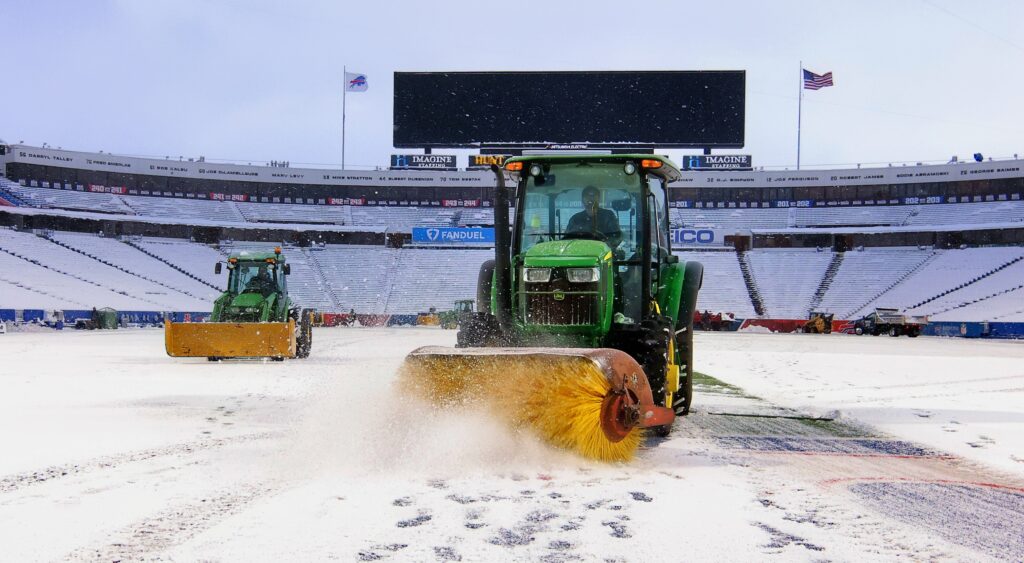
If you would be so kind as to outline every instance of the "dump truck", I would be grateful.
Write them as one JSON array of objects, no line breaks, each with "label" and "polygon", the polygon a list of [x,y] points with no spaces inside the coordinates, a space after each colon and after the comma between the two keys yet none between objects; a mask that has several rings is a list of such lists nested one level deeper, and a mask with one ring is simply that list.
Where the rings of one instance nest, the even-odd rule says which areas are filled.
[{"label": "dump truck", "polygon": [[[696,261],[683,262],[672,253],[669,232],[667,185],[681,176],[677,167],[666,158],[647,154],[544,154],[510,158],[502,169],[492,166],[497,185],[494,202],[495,257],[480,266],[475,310],[461,316],[456,347],[423,347],[408,354],[403,367],[403,387],[448,409],[482,403],[515,426],[528,427],[550,443],[589,458],[612,461],[631,459],[638,447],[645,429],[667,436],[676,417],[688,414],[693,398],[693,318],[704,267]],[[515,182],[515,224],[509,225],[509,191],[505,184],[506,172]]]},{"label": "dump truck", "polygon": [[316,311],[312,309],[301,309],[288,297],[287,284],[290,267],[279,246],[270,251],[243,251],[230,254],[226,261],[215,263],[215,273],[219,275],[225,262],[228,270],[227,288],[215,302],[208,322],[165,322],[165,347],[168,355],[174,357],[206,357],[212,361],[230,358],[270,358],[277,360],[308,357],[312,343],[312,325]]},{"label": "dump truck", "polygon": [[914,316],[902,314],[896,308],[876,308],[874,311],[854,322],[853,330],[856,335],[871,334],[876,336],[886,334],[895,337],[905,334],[910,337],[917,337],[928,323],[928,318],[924,316]]},{"label": "dump truck", "polygon": [[802,326],[802,333],[830,334],[832,330],[832,324],[835,314],[816,311],[809,313],[808,321]]}]

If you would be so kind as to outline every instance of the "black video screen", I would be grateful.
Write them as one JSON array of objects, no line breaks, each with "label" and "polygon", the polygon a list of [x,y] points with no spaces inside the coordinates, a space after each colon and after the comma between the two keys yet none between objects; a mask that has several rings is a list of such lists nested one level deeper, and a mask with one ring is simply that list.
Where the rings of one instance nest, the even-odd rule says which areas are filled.
[{"label": "black video screen", "polygon": [[394,144],[395,148],[435,147],[516,147],[579,143],[611,147],[648,146],[669,147],[742,147],[744,143],[745,97],[745,71],[617,71],[607,72],[396,72],[394,76]]}]

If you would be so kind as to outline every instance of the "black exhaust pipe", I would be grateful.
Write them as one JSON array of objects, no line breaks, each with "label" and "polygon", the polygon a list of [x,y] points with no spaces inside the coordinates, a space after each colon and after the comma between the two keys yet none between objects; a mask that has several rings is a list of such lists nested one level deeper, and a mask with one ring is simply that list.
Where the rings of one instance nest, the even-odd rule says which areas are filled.
[{"label": "black exhaust pipe", "polygon": [[497,305],[496,317],[503,334],[506,338],[510,335],[512,326],[511,305],[511,236],[509,226],[509,197],[502,168],[494,164],[490,164],[491,171],[495,174],[497,183],[495,196],[494,209],[495,243],[495,285]]}]

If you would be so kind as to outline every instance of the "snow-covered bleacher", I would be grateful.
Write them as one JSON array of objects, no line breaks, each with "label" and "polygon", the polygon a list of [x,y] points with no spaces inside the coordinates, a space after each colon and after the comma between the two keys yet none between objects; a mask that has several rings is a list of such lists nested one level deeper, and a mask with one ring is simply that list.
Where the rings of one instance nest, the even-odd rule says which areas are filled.
[{"label": "snow-covered bleacher", "polygon": [[117,268],[158,284],[168,287],[206,302],[212,302],[219,294],[218,290],[195,279],[144,253],[140,250],[122,241],[92,234],[61,232],[53,232],[47,236],[53,241],[66,246]]},{"label": "snow-covered bleacher", "polygon": [[806,318],[815,292],[821,284],[833,254],[829,251],[820,252],[813,249],[782,249],[752,250],[746,253],[752,275],[765,307],[765,313],[769,318],[792,319]]},{"label": "snow-covered bleacher", "polygon": [[338,245],[328,245],[325,249],[309,253],[322,274],[334,301],[346,312],[353,309],[358,313],[382,313],[386,305],[388,292],[393,282],[399,250],[376,246]]},{"label": "snow-covered bleacher", "polygon": [[173,288],[118,269],[81,253],[31,233],[0,229],[0,253],[4,254],[3,274],[6,281],[22,283],[28,289],[44,292],[59,299],[83,305],[102,307],[106,306],[122,310],[203,310],[209,307],[208,302]]},{"label": "snow-covered bleacher", "polygon": [[137,196],[120,196],[127,205],[139,216],[162,217],[169,217],[181,219],[194,219],[206,221],[226,223],[245,223],[245,219],[233,202]]},{"label": "snow-covered bleacher", "polygon": [[221,288],[225,287],[227,276],[226,269],[219,275],[214,273],[214,264],[226,257],[210,245],[197,243],[180,239],[152,237],[131,237],[125,241],[134,247],[171,267],[188,274],[215,288]]},{"label": "snow-covered bleacher", "polygon": [[991,297],[967,304],[939,313],[930,316],[931,321],[952,321],[957,322],[974,321],[997,322],[1024,322],[1024,288],[1019,288],[1001,293]]},{"label": "snow-covered bleacher", "polygon": [[717,312],[730,312],[740,318],[748,318],[756,315],[744,281],[736,253],[732,250],[727,251],[673,251],[682,261],[698,261],[704,265],[704,280],[702,288],[699,293],[697,306],[700,311],[707,310]]},{"label": "snow-covered bleacher", "polygon": [[892,288],[937,254],[931,249],[920,249],[916,247],[895,247],[891,248],[868,248],[858,251],[845,252],[842,262],[833,279],[818,308],[835,314],[837,318],[857,318],[876,297]]},{"label": "snow-covered bleacher", "polygon": [[933,302],[943,295],[954,291],[960,286],[968,283],[1024,256],[1024,247],[987,247],[935,251],[935,257],[890,290],[879,296],[866,306],[864,310],[870,310],[876,307],[892,307],[902,309],[921,305],[926,301]]},{"label": "snow-covered bleacher", "polygon": [[965,203],[911,206],[911,215],[907,222],[908,225],[926,226],[931,225],[939,226],[964,224],[1009,223],[1021,222],[1024,226],[1024,201],[1005,201],[978,203]]},{"label": "snow-covered bleacher", "polygon": [[748,229],[785,228],[789,226],[790,209],[776,208],[743,209],[738,208],[714,209],[710,208],[692,209],[672,208],[670,212],[670,222],[677,227],[702,227]]},{"label": "snow-covered bleacher", "polygon": [[494,257],[493,251],[486,250],[438,249],[405,249],[399,253],[392,287],[388,296],[384,312],[394,314],[425,312],[432,306],[439,311],[450,310],[456,300],[476,298],[476,288],[478,273],[483,262]]},{"label": "snow-covered bleacher", "polygon": [[[909,313],[916,314],[929,315],[943,313],[972,304],[976,304],[1011,292],[1024,287],[1024,260],[1018,259],[1003,268],[925,304],[909,309]],[[987,312],[992,315],[999,313],[998,308]]]},{"label": "snow-covered bleacher", "polygon": [[334,206],[267,203],[239,202],[235,204],[245,219],[250,222],[291,223],[299,224],[306,223],[344,225],[352,224],[352,216],[349,206]]},{"label": "snow-covered bleacher", "polygon": [[901,226],[907,223],[908,219],[915,210],[914,206],[885,206],[881,207],[838,207],[792,208],[793,227],[869,226]]},{"label": "snow-covered bleacher", "polygon": [[55,208],[127,215],[134,215],[134,211],[129,207],[116,194],[84,192],[69,190],[35,187],[27,187],[14,183],[9,183],[5,186],[23,201],[31,206],[45,208]]}]

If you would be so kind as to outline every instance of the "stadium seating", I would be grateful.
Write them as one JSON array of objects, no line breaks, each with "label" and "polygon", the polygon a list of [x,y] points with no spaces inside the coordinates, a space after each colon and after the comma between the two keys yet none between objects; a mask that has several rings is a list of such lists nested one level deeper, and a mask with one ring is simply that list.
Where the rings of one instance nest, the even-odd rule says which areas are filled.
[{"label": "stadium seating", "polygon": [[343,313],[353,309],[358,313],[367,313],[378,314],[384,312],[398,259],[398,250],[381,247],[349,245],[345,246],[329,245],[322,250],[311,252],[310,256],[325,279],[327,288],[335,302],[339,304]]},{"label": "stadium seating", "polygon": [[770,250],[753,250],[746,253],[751,266],[751,271],[763,301],[766,316],[770,318],[789,319],[801,319],[807,317],[812,298],[823,279],[826,270],[832,258],[832,251],[819,252],[815,249],[774,249]]},{"label": "stadium seating", "polygon": [[108,307],[124,310],[180,309],[189,311],[197,300],[120,271],[32,234],[0,228],[0,278],[29,291],[47,296],[47,298],[27,303],[5,302],[16,297],[6,293],[0,296],[0,306],[19,308],[54,306],[66,307],[71,303],[75,308]]},{"label": "stadium seating", "polygon": [[299,224],[307,223],[314,224],[327,224],[344,225],[352,223],[351,211],[349,206],[302,205],[294,204],[266,203],[240,202],[235,204],[245,219],[250,222],[290,223]]},{"label": "stadium seating", "polygon": [[92,234],[57,232],[53,232],[47,237],[53,241],[87,255],[101,262],[153,282],[173,289],[203,301],[212,301],[218,296],[220,291],[171,267],[165,263],[148,256],[140,250],[116,239],[103,237]]},{"label": "stadium seating", "polygon": [[199,280],[203,283],[216,288],[224,288],[226,284],[227,274],[225,269],[220,275],[214,273],[214,263],[225,259],[225,255],[209,245],[191,242],[180,239],[149,237],[132,237],[125,241],[142,252],[164,263],[173,268]]},{"label": "stadium seating", "polygon": [[715,312],[729,312],[740,318],[748,318],[756,315],[741,272],[736,252],[730,251],[675,251],[682,261],[698,261],[704,265],[704,282],[698,298],[698,309],[702,311],[706,309]]},{"label": "stadium seating", "polygon": [[152,217],[167,217],[183,219],[194,219],[218,223],[243,223],[247,220],[232,202],[137,196],[121,196],[122,200],[133,210],[136,215]]},{"label": "stadium seating", "polygon": [[953,321],[958,322],[973,321],[996,322],[1024,322],[1024,287],[1003,293],[936,314],[930,316],[930,321]]},{"label": "stadium seating", "polygon": [[426,312],[433,306],[438,311],[450,310],[456,300],[476,298],[476,283],[481,264],[494,256],[493,251],[486,250],[420,249],[406,249],[399,253],[393,284],[383,312],[392,314]]},{"label": "stadium seating", "polygon": [[963,284],[967,284],[1010,262],[1024,257],[1024,247],[989,247],[935,251],[935,257],[920,268],[898,285],[882,294],[866,306],[864,310],[870,310],[876,307],[892,307],[903,309],[916,306],[939,299],[944,295],[954,291]]},{"label": "stadium seating", "polygon": [[867,248],[861,251],[851,251],[844,254],[843,260],[818,308],[835,314],[837,318],[857,318],[866,313],[868,304],[903,280],[936,254],[932,249],[922,250],[915,247],[895,247],[893,248]]},{"label": "stadium seating", "polygon": [[135,215],[134,211],[123,202],[118,196],[113,194],[84,192],[48,188],[19,186],[21,185],[11,182],[6,184],[15,195],[31,206],[45,208],[55,208],[127,215]]},{"label": "stadium seating", "polygon": [[[1024,260],[1018,260],[995,272],[965,285],[961,288],[940,297],[923,305],[909,309],[910,314],[929,315],[938,314],[947,312],[999,296],[1024,287]],[[985,314],[998,314],[1000,310],[987,310]],[[984,311],[985,307],[974,307],[978,311]]]}]

